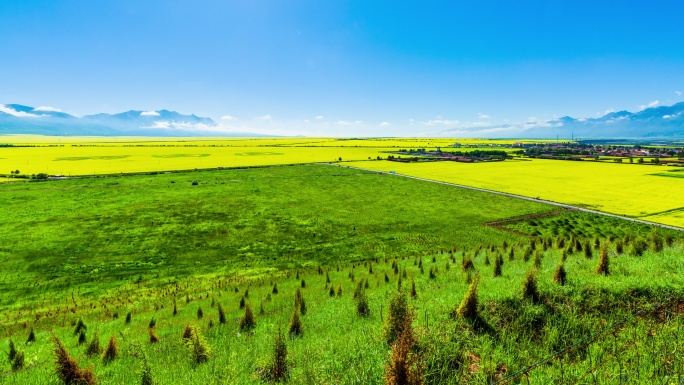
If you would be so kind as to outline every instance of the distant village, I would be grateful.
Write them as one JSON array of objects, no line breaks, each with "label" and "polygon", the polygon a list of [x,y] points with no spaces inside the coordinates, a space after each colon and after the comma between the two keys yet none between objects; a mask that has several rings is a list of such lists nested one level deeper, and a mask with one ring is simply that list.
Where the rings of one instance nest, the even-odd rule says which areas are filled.
[{"label": "distant village", "polygon": [[502,161],[521,157],[545,159],[566,160],[577,160],[592,159],[598,161],[610,161],[615,162],[667,164],[684,166],[684,151],[682,147],[668,146],[619,145],[576,142],[548,143],[532,143],[517,142],[508,144],[497,143],[477,144],[464,144],[456,143],[448,149],[439,147],[434,150],[428,150],[424,148],[410,149],[402,149],[387,157],[387,160],[399,162],[416,162],[451,161],[468,163]]}]

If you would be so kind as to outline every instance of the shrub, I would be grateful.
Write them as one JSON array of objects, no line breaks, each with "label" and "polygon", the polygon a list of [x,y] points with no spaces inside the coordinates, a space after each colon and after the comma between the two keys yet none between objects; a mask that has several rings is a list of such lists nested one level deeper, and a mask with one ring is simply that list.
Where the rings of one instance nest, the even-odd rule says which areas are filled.
[{"label": "shrub", "polygon": [[371,312],[365,292],[365,288],[362,288],[359,292],[356,301],[357,314],[362,317],[366,317],[370,315]]},{"label": "shrub", "polygon": [[190,327],[191,332],[189,333],[191,334],[190,338],[185,340],[190,350],[192,362],[196,364],[200,364],[205,362],[209,360],[211,353],[211,349],[210,347],[201,334],[198,329],[194,327]]},{"label": "shrub", "polygon": [[241,297],[241,299],[239,303],[239,308],[240,310],[244,309],[245,305],[245,297],[243,297],[245,296]]},{"label": "shrub", "polygon": [[79,346],[82,345],[87,342],[87,339],[86,334],[84,330],[82,330],[79,332],[78,343]]},{"label": "shrub", "polygon": [[91,341],[86,350],[86,355],[90,357],[96,356],[100,355],[102,350],[101,349],[99,341],[99,335],[97,331],[98,330],[96,330],[91,340]]},{"label": "shrub", "polygon": [[291,317],[289,325],[289,335],[292,337],[300,336],[303,332],[302,324],[301,319],[298,308],[295,308]]},{"label": "shrub", "polygon": [[335,291],[333,287],[331,285],[329,291],[329,296],[332,297],[336,296],[335,295]]},{"label": "shrub", "polygon": [[118,345],[116,340],[114,336],[112,335],[104,351],[102,358],[103,363],[108,363],[119,357]]},{"label": "shrub", "polygon": [[608,252],[605,246],[601,249],[599,261],[596,271],[596,274],[610,275],[609,266],[609,257]]},{"label": "shrub", "polygon": [[32,343],[36,341],[36,337],[35,334],[34,329],[35,328],[31,327],[30,332],[27,339],[26,344]]},{"label": "shrub", "polygon": [[495,258],[495,260],[493,272],[493,276],[496,277],[500,277],[502,273],[502,271],[503,259],[501,255],[497,254]]},{"label": "shrub", "polygon": [[153,385],[156,383],[153,378],[151,368],[149,364],[147,356],[143,349],[141,352],[143,363],[140,374],[141,376],[141,385]]},{"label": "shrub", "polygon": [[154,318],[152,318],[149,323],[148,326],[148,328],[154,328],[156,325],[156,319]]},{"label": "shrub", "polygon": [[329,275],[328,271],[327,273],[326,271],[326,284],[330,284],[331,282]]},{"label": "shrub", "polygon": [[392,346],[392,350],[390,360],[385,366],[385,384],[390,385],[419,385],[423,383],[423,366],[419,356],[413,351],[416,344],[411,325],[412,317],[409,312],[406,318],[404,327],[400,336]]},{"label": "shrub", "polygon": [[593,255],[592,250],[588,241],[587,240],[584,246],[584,253],[586,258],[589,259],[593,258]]},{"label": "shrub", "polygon": [[512,246],[509,252],[509,261],[514,261],[515,259],[515,254],[514,249]]},{"label": "shrub", "polygon": [[256,322],[250,304],[248,303],[245,307],[245,312],[243,317],[240,322],[240,330],[243,331],[247,331],[252,329],[256,326]]},{"label": "shrub", "polygon": [[[408,301],[404,292],[400,291],[393,295],[389,302],[388,313],[383,330],[383,339],[389,344],[394,343],[399,337],[403,331],[406,324],[406,319],[409,315]],[[415,284],[412,284],[413,288],[415,288]]]},{"label": "shrub", "polygon": [[197,317],[198,319],[202,319],[203,317],[203,311],[201,307],[198,307],[197,313]]},{"label": "shrub", "polygon": [[188,341],[191,339],[194,332],[194,327],[188,324],[184,329],[183,333],[182,334],[182,340],[184,341]]},{"label": "shrub", "polygon": [[175,316],[177,315],[177,307],[176,302],[174,299],[173,307],[173,311],[172,315]]},{"label": "shrub", "polygon": [[306,303],[301,290],[298,287],[295,293],[295,297],[294,304],[295,308],[298,308],[301,315],[306,315],[307,310]]},{"label": "shrub", "polygon": [[553,281],[554,282],[563,286],[566,284],[567,280],[567,274],[563,263],[559,264],[555,271]]},{"label": "shrub", "polygon": [[301,287],[304,288],[306,287],[306,283],[304,279],[302,279],[301,282]]},{"label": "shrub", "polygon": [[337,292],[337,296],[340,297],[341,297],[343,292],[341,284],[339,284],[338,287]]},{"label": "shrub", "polygon": [[277,283],[274,283],[273,287],[271,292],[274,294],[278,294],[278,290]]},{"label": "shrub", "polygon": [[386,274],[388,273],[385,273],[384,278],[385,283],[389,283],[390,281],[390,279],[388,275]]},{"label": "shrub", "polygon": [[648,246],[648,244],[644,238],[638,238],[634,240],[633,239],[631,246],[630,254],[634,256],[642,256],[645,251],[647,250]]},{"label": "shrub", "polygon": [[413,299],[416,299],[417,297],[417,293],[415,283],[414,279],[413,281],[412,279],[411,290],[410,294]]},{"label": "shrub", "polygon": [[430,268],[429,274],[429,278],[432,279],[436,279],[437,275],[437,268],[433,266],[433,267]]},{"label": "shrub", "polygon": [[75,330],[74,331],[74,335],[78,335],[81,334],[82,331],[86,331],[87,329],[87,327],[81,318],[80,320],[80,317],[76,324]]},{"label": "shrub", "polygon": [[160,340],[159,338],[154,330],[154,329],[149,328],[150,343],[156,343],[160,342]]},{"label": "shrub", "polygon": [[624,250],[624,246],[623,242],[618,240],[615,244],[616,249],[616,253],[619,254],[623,254]]},{"label": "shrub", "polygon": [[485,260],[484,262],[485,266],[489,266],[491,263],[489,257],[489,255],[487,254],[485,254]]},{"label": "shrub", "polygon": [[132,316],[131,312],[129,311],[126,316],[125,319],[125,324],[130,324]]},{"label": "shrub", "polygon": [[478,290],[479,274],[471,283],[467,292],[459,307],[456,309],[455,314],[460,317],[471,321],[475,321],[479,317],[477,306],[478,308],[478,297],[477,292]]},{"label": "shrub", "polygon": [[17,351],[14,343],[13,340],[10,339],[9,344],[8,359],[11,363],[13,361],[17,353]]},{"label": "shrub", "polygon": [[289,376],[289,370],[287,356],[287,347],[285,339],[280,331],[279,331],[275,341],[271,362],[264,373],[264,380],[267,382],[284,382],[288,380]]},{"label": "shrub", "polygon": [[472,259],[464,254],[463,256],[462,263],[462,270],[464,271],[468,271],[474,269],[474,265]]},{"label": "shrub", "polygon": [[54,341],[57,345],[55,350],[56,358],[56,371],[59,379],[66,384],[73,385],[93,385],[97,383],[93,373],[91,369],[84,369],[80,368],[76,360],[71,357],[62,343],[57,337],[53,335]]},{"label": "shrub", "polygon": [[225,324],[226,322],[226,317],[223,309],[221,305],[222,304],[218,304],[218,315],[219,323],[221,324]]},{"label": "shrub", "polygon": [[25,356],[24,351],[19,351],[17,352],[16,352],[14,357],[11,361],[11,370],[15,372],[21,370],[24,366],[25,360]]},{"label": "shrub", "polygon": [[539,302],[540,298],[541,298],[540,294],[538,290],[537,283],[536,270],[533,269],[528,272],[525,277],[523,282],[522,293],[524,299],[530,299],[535,303]]}]

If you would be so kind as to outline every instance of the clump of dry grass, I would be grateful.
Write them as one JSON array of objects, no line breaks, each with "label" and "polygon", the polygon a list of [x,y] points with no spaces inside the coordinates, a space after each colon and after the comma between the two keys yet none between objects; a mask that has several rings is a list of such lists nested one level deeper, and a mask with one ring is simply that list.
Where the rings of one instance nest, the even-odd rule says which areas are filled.
[{"label": "clump of dry grass", "polygon": [[80,368],[77,361],[71,357],[62,343],[57,337],[53,335],[54,342],[57,345],[55,350],[56,358],[56,369],[58,378],[66,384],[73,385],[93,385],[97,383],[93,372],[91,368],[86,369]]}]

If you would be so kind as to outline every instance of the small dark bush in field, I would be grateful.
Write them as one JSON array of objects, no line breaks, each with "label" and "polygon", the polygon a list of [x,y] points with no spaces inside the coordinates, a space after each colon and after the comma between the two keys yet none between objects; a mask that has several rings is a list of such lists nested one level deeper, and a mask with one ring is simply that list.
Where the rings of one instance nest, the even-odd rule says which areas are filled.
[{"label": "small dark bush in field", "polygon": [[631,246],[630,254],[633,256],[642,256],[645,251],[647,250],[648,246],[648,244],[644,238],[638,238],[634,240],[633,239]]},{"label": "small dark bush in field", "polygon": [[197,317],[198,319],[202,319],[203,317],[203,311],[201,307],[198,307],[197,313]]},{"label": "small dark bush in field", "polygon": [[270,363],[262,375],[262,380],[265,382],[286,382],[289,378],[289,371],[287,347],[285,339],[280,331],[276,337],[272,357]]},{"label": "small dark bush in field", "polygon": [[486,253],[485,258],[484,264],[487,266],[489,266],[491,263],[489,257],[488,253],[487,255]]},{"label": "small dark bush in field", "polygon": [[246,304],[245,308],[245,312],[243,317],[240,322],[240,330],[243,331],[247,331],[252,329],[256,326],[256,322],[253,314],[252,309],[250,304]]},{"label": "small dark bush in field", "polygon": [[559,264],[555,271],[553,281],[554,282],[562,286],[566,284],[567,280],[567,274],[563,263]]},{"label": "small dark bush in field", "polygon": [[502,273],[503,259],[501,255],[497,254],[495,258],[495,260],[493,272],[493,276],[496,277],[500,277]]},{"label": "small dark bush in field", "polygon": [[542,252],[540,251],[538,251],[534,253],[534,255],[533,266],[536,268],[540,268],[542,264],[543,256]]},{"label": "small dark bush in field", "polygon": [[459,307],[456,309],[455,314],[460,317],[471,321],[475,321],[479,317],[477,306],[478,308],[478,288],[479,276],[476,276],[470,285],[465,297],[462,301]]},{"label": "small dark bush in field", "polygon": [[278,289],[277,284],[276,282],[273,286],[272,291],[273,294],[278,294]]},{"label": "small dark bush in field", "polygon": [[156,325],[156,319],[154,318],[152,318],[149,323],[148,326],[148,328],[154,328]]},{"label": "small dark bush in field", "polygon": [[330,297],[334,297],[335,295],[335,291],[333,287],[331,286],[330,285],[329,291],[329,295]]},{"label": "small dark bush in field", "polygon": [[26,343],[27,344],[31,343],[36,341],[36,338],[35,333],[33,327],[31,327]]},{"label": "small dark bush in field", "polygon": [[595,236],[593,243],[593,247],[595,250],[599,250],[601,247],[601,243],[599,238],[597,237],[599,236]]},{"label": "small dark bush in field", "polygon": [[674,238],[671,233],[666,233],[664,236],[664,241],[667,246],[671,248],[674,243]]},{"label": "small dark bush in field", "polygon": [[388,313],[383,330],[383,339],[389,344],[393,344],[403,331],[406,324],[406,320],[409,315],[409,311],[408,302],[405,294],[403,291],[399,291],[392,296],[388,309]]},{"label": "small dark bush in field", "polygon": [[512,246],[509,252],[509,261],[514,261],[515,259],[515,254],[514,249]]},{"label": "small dark bush in field", "polygon": [[462,270],[465,271],[471,270],[474,269],[474,265],[472,260],[470,257],[466,257],[464,253],[462,263]]},{"label": "small dark bush in field", "polygon": [[225,313],[221,305],[222,304],[218,304],[218,319],[220,324],[225,324],[226,322],[226,318]]},{"label": "small dark bush in field", "polygon": [[86,334],[84,330],[82,330],[79,332],[78,343],[79,346],[85,344],[87,340]]},{"label": "small dark bush in field", "polygon": [[416,299],[417,297],[417,293],[416,289],[415,282],[413,279],[411,285],[411,290],[410,294],[413,299]]},{"label": "small dark bush in field", "polygon": [[119,354],[118,348],[118,344],[114,336],[112,335],[104,351],[102,358],[103,363],[108,363],[112,361],[117,358],[118,358]]},{"label": "small dark bush in field", "polygon": [[657,228],[654,228],[650,238],[651,238],[651,245],[650,245],[653,251],[657,253],[662,252],[664,245],[664,241],[662,236],[660,232]]},{"label": "small dark bush in field", "polygon": [[300,336],[303,332],[302,324],[301,319],[299,312],[299,309],[295,308],[291,317],[289,325],[289,335],[292,337]]},{"label": "small dark bush in field", "polygon": [[306,288],[306,284],[305,280],[302,279],[301,282],[301,286],[302,288]]},{"label": "small dark bush in field", "polygon": [[299,309],[299,311],[302,315],[306,315],[307,310],[306,303],[301,290],[298,287],[295,293],[295,297],[294,306]]},{"label": "small dark bush in field", "polygon": [[337,292],[337,296],[340,297],[342,296],[343,292],[341,284],[339,284],[338,287]]},{"label": "small dark bush in field", "polygon": [[522,290],[523,298],[532,300],[535,303],[539,302],[540,298],[541,298],[540,294],[538,290],[537,283],[536,270],[533,269],[528,272],[524,278]]},{"label": "small dark bush in field", "polygon": [[247,289],[249,288],[245,289],[244,296],[244,298],[249,298],[249,289]]},{"label": "small dark bush in field", "polygon": [[369,274],[373,274],[373,268],[372,264],[369,264],[369,268],[368,272]]},{"label": "small dark bush in field", "polygon": [[559,249],[561,249],[565,247],[565,238],[561,235],[560,234],[557,238],[556,243],[556,247]]},{"label": "small dark bush in field", "polygon": [[589,259],[593,258],[593,253],[588,241],[587,241],[584,246],[584,253],[586,258]]},{"label": "small dark bush in field", "polygon": [[66,384],[73,385],[95,385],[97,382],[91,369],[84,369],[80,368],[76,360],[72,358],[60,340],[55,336],[53,336],[56,347],[55,351],[56,357],[57,375],[60,380]]},{"label": "small dark bush in field", "polygon": [[390,279],[388,275],[386,274],[388,273],[385,273],[384,278],[385,283],[389,283],[390,281]]},{"label": "small dark bush in field", "polygon": [[326,271],[326,284],[330,284],[331,282],[329,275],[328,271],[327,273]]},{"label": "small dark bush in field", "polygon": [[172,315],[175,316],[177,315],[177,307],[176,302],[174,299],[173,307],[173,311]]},{"label": "small dark bush in field", "polygon": [[132,317],[131,312],[128,312],[125,319],[125,324],[130,324],[131,320]]},{"label": "small dark bush in field", "polygon": [[608,252],[605,246],[601,249],[600,254],[600,256],[598,265],[596,270],[596,274],[610,275],[609,264],[610,262]]},{"label": "small dark bush in field", "polygon": [[151,367],[150,367],[146,353],[143,351],[141,351],[141,355],[143,360],[143,365],[140,372],[141,378],[141,385],[155,385],[156,383],[153,378],[152,373]]},{"label": "small dark bush in field", "polygon": [[[397,281],[397,289],[400,290],[402,289],[402,277],[403,276],[399,275]],[[368,281],[366,278],[366,284],[365,288],[369,288]]]},{"label": "small dark bush in field", "polygon": [[366,317],[371,315],[369,314],[371,313],[367,298],[365,293],[365,289],[362,287],[357,296],[356,301],[357,314],[362,317]]},{"label": "small dark bush in field", "polygon": [[13,359],[11,361],[11,370],[14,372],[21,370],[24,366],[25,360],[25,355],[23,351],[17,351]]},{"label": "small dark bush in field", "polygon": [[78,335],[82,332],[80,331],[87,331],[87,327],[83,321],[80,317],[76,324],[75,330],[74,331],[74,335]]},{"label": "small dark bush in field", "polygon": [[423,384],[423,366],[419,356],[414,352],[416,344],[412,329],[412,315],[409,313],[405,320],[405,324],[401,334],[392,346],[392,350],[390,360],[385,366],[385,385],[419,385]]},{"label": "small dark bush in field", "polygon": [[185,340],[189,340],[192,336],[193,332],[193,326],[192,326],[188,324],[184,329],[182,334],[182,338],[185,342]]},{"label": "small dark bush in field", "polygon": [[192,363],[193,362],[196,364],[200,364],[209,360],[211,353],[211,349],[210,347],[201,334],[198,329],[194,327],[190,327],[190,338],[185,340],[190,350]]},{"label": "small dark bush in field", "polygon": [[240,310],[244,309],[245,305],[245,297],[243,297],[245,296],[241,297],[241,299],[239,303],[239,308]]},{"label": "small dark bush in field", "polygon": [[616,249],[616,253],[620,255],[623,254],[624,250],[624,245],[622,241],[618,240],[615,244]]},{"label": "small dark bush in field", "polygon": [[153,331],[155,330],[150,328],[149,331],[150,343],[156,343],[160,342],[160,340],[155,331]]},{"label": "small dark bush in field", "polygon": [[96,330],[91,340],[91,341],[86,350],[86,355],[90,357],[96,356],[100,355],[102,350],[101,349],[99,341],[99,335],[97,331],[98,330]]},{"label": "small dark bush in field", "polygon": [[13,361],[17,353],[17,351],[14,343],[13,340],[10,339],[9,344],[8,359],[11,363]]},{"label": "small dark bush in field", "polygon": [[437,275],[437,268],[433,266],[433,267],[430,268],[429,274],[429,278],[432,279],[436,279]]}]

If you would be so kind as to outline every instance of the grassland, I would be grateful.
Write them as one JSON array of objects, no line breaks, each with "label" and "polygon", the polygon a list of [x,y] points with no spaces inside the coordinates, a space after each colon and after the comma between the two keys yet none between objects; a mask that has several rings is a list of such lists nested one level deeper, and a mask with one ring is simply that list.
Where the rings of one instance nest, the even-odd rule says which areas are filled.
[{"label": "grassland", "polygon": [[684,200],[672,192],[684,189],[684,179],[663,177],[663,172],[673,169],[666,166],[618,164],[585,161],[581,162],[529,159],[502,162],[469,164],[451,162],[421,163],[372,162],[352,162],[351,166],[380,171],[395,171],[401,174],[471,186],[552,201],[683,227]]},{"label": "grassland", "polygon": [[[382,384],[392,354],[383,336],[390,300],[397,295],[400,279],[405,297],[415,282],[417,296],[407,300],[414,313],[415,352],[426,384],[488,383],[600,331],[674,294],[676,306],[644,313],[634,323],[529,373],[529,379],[517,378],[513,383],[545,384],[559,382],[616,383],[639,366],[641,372],[632,376],[632,383],[660,382],[681,380],[682,359],[675,347],[684,343],[678,304],[684,303],[683,248],[680,234],[574,211],[552,213],[547,205],[341,167],[311,165],[150,175],[76,179],[1,186],[2,285],[0,289],[0,347],[4,352],[11,339],[24,354],[24,367],[12,371],[8,362],[0,363],[0,381],[4,384],[56,384],[52,330],[82,367],[90,366],[100,384],[140,383],[146,357],[152,376],[162,384],[252,384],[267,382],[263,376],[272,359],[274,341],[279,329],[287,334],[293,311],[294,292],[301,289],[306,300],[306,314],[301,315],[303,335],[286,338],[291,384]],[[475,322],[449,315],[461,303],[474,277],[479,276],[478,318]],[[205,363],[198,363],[181,335],[188,323],[196,326],[212,350]],[[119,357],[108,363],[85,352],[95,337],[103,347],[111,335],[119,342]],[[521,287],[528,272],[535,271],[540,298],[524,299]],[[255,328],[241,331],[241,300],[252,306],[256,320]],[[601,247],[609,254],[610,275],[596,275]],[[359,317],[357,290],[363,290],[371,314]],[[568,273],[565,286],[552,281],[561,262]],[[73,331],[79,319],[86,324],[84,345]],[[642,256],[632,254],[632,243],[647,242]],[[497,257],[504,256],[501,276],[493,276]],[[501,227],[484,224],[519,217]],[[31,328],[37,341],[24,344]],[[225,323],[220,323],[218,305],[225,312]],[[150,328],[161,341],[151,343]],[[467,259],[473,261],[473,268],[463,269]],[[607,362],[595,369],[597,359]]]}]

